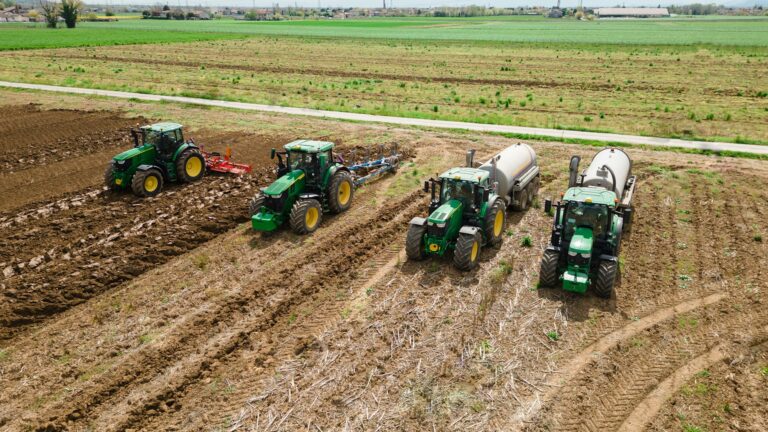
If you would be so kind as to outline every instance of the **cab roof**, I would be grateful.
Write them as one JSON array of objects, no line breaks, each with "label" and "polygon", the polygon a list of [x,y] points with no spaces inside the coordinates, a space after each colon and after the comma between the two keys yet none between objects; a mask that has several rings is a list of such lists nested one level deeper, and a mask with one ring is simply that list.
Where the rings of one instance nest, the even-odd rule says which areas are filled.
[{"label": "cab roof", "polygon": [[171,122],[162,122],[153,124],[150,125],[142,126],[142,129],[149,130],[162,133],[171,131],[182,128],[182,125],[177,123]]},{"label": "cab roof", "polygon": [[296,140],[284,145],[285,150],[290,151],[297,151],[307,153],[316,153],[329,150],[334,147],[334,143],[330,142],[307,140]]},{"label": "cab roof", "polygon": [[489,174],[487,171],[474,168],[464,167],[455,167],[457,168],[452,168],[440,175],[440,178],[467,181],[477,183],[481,182],[488,178]]},{"label": "cab roof", "polygon": [[563,200],[568,201],[585,202],[589,203],[602,204],[611,206],[615,206],[617,197],[615,192],[599,187],[573,187],[568,189],[564,195]]}]

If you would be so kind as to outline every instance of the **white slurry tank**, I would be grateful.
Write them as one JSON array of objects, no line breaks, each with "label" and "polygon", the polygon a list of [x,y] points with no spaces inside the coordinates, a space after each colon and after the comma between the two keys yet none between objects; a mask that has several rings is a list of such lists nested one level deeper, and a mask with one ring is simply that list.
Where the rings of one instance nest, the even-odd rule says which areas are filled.
[{"label": "white slurry tank", "polygon": [[497,194],[504,198],[507,204],[512,206],[516,210],[526,210],[538,192],[540,181],[540,174],[535,151],[527,144],[519,143],[508,147],[494,156],[478,168],[488,172],[492,182],[497,183]]},{"label": "white slurry tank", "polygon": [[629,189],[627,183],[631,175],[632,162],[629,156],[622,150],[615,148],[606,148],[597,153],[593,158],[589,166],[582,175],[582,186],[589,187],[600,187],[615,192],[619,200],[624,199],[624,192]]}]

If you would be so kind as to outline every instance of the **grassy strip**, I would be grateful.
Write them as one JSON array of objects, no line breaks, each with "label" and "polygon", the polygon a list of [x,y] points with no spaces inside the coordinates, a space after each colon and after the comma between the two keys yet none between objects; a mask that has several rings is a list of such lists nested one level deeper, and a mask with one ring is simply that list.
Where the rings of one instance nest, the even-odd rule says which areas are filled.
[{"label": "grassy strip", "polygon": [[522,139],[532,141],[545,141],[550,142],[554,141],[569,144],[574,144],[595,147],[610,147],[633,148],[645,150],[667,152],[713,156],[729,157],[760,160],[768,160],[768,155],[745,152],[727,151],[720,151],[692,149],[681,147],[656,146],[632,144],[610,141],[601,141],[584,139],[562,138],[555,138],[528,134],[500,133],[489,132],[488,135],[496,135],[511,138]]}]

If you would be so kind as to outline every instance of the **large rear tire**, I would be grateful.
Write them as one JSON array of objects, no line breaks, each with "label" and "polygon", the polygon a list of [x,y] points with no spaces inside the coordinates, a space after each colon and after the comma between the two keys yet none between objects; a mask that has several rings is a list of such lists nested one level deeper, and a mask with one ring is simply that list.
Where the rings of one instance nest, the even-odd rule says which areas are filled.
[{"label": "large rear tire", "polygon": [[322,219],[322,207],[319,201],[312,199],[297,200],[293,206],[290,215],[290,225],[294,232],[301,235],[313,232],[318,228]]},{"label": "large rear tire", "polygon": [[258,213],[263,206],[265,201],[265,197],[260,194],[251,199],[249,202],[249,213],[251,217]]},{"label": "large rear tire", "polygon": [[506,224],[506,219],[505,206],[502,199],[497,199],[487,213],[484,226],[485,226],[484,232],[489,244],[495,247],[499,246],[503,239],[503,235]]},{"label": "large rear tire", "polygon": [[153,168],[145,171],[138,171],[134,174],[131,185],[134,194],[140,197],[151,197],[160,193],[163,186],[163,178],[160,170]]},{"label": "large rear tire", "polygon": [[346,171],[340,170],[335,173],[329,182],[328,193],[328,201],[329,207],[332,213],[340,213],[345,211],[351,207],[353,195],[354,195],[354,185],[350,173]]},{"label": "large rear tire", "polygon": [[114,173],[112,164],[110,163],[107,168],[105,172],[104,179],[105,184],[110,191],[116,191],[120,188],[115,183]]},{"label": "large rear tire", "polygon": [[539,276],[539,286],[545,288],[554,287],[558,280],[558,268],[559,254],[557,251],[549,250],[545,250],[542,258]]},{"label": "large rear tire", "polygon": [[409,260],[417,261],[422,260],[426,257],[423,242],[424,235],[426,230],[424,226],[414,225],[409,225],[409,226],[406,238],[406,254]]},{"label": "large rear tire", "polygon": [[187,149],[180,154],[176,162],[176,172],[178,180],[184,182],[192,182],[200,180],[205,175],[205,161],[202,155],[195,149]]},{"label": "large rear tire", "polygon": [[474,235],[466,234],[460,234],[457,241],[454,253],[454,265],[459,269],[465,271],[471,270],[477,266],[478,261],[482,244],[482,235],[478,230]]},{"label": "large rear tire", "polygon": [[596,281],[594,286],[595,292],[599,297],[606,298],[610,298],[613,292],[618,267],[618,263],[614,261],[606,261],[608,260],[600,262]]}]

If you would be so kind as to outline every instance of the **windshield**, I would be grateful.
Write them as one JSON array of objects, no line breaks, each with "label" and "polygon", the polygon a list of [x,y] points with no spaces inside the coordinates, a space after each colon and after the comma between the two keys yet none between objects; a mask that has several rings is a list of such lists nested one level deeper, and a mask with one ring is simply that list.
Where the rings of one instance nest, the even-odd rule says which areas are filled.
[{"label": "windshield", "polygon": [[157,132],[158,131],[149,130],[145,129],[144,131],[143,129],[143,144],[149,144],[154,145],[158,144],[161,133]]},{"label": "windshield", "polygon": [[290,170],[302,169],[305,170],[313,165],[316,158],[316,154],[312,153],[296,152],[288,152],[287,159],[287,163]]},{"label": "windshield", "polygon": [[581,227],[592,228],[594,237],[596,238],[601,236],[606,232],[608,219],[607,207],[604,205],[579,202],[569,202],[566,210],[565,219],[565,238],[570,240],[576,228]]},{"label": "windshield", "polygon": [[468,181],[445,179],[444,178],[441,190],[441,202],[445,203],[453,199],[461,200],[466,206],[471,206],[474,200],[473,189],[474,191],[474,183]]}]

